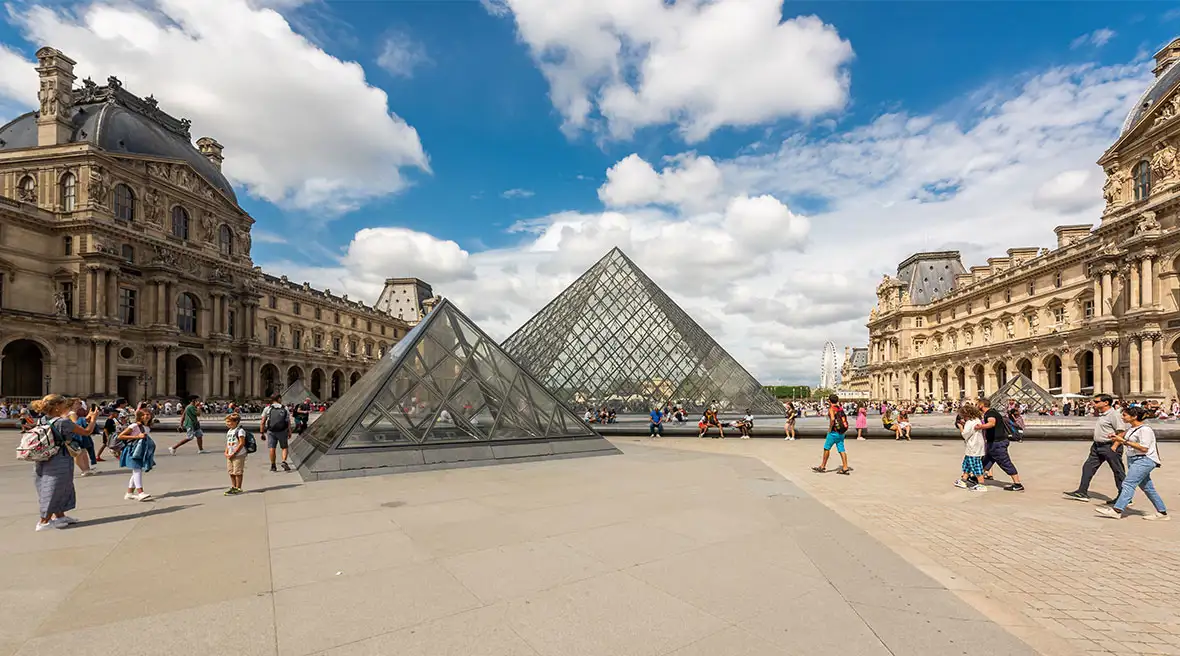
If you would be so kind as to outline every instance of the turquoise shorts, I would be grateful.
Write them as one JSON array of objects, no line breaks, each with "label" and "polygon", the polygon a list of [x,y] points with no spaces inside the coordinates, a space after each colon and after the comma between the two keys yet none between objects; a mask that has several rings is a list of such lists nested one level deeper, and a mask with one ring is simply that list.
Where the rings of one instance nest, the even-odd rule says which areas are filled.
[{"label": "turquoise shorts", "polygon": [[831,450],[834,446],[839,453],[845,453],[845,436],[842,434],[834,432],[829,432],[826,437],[824,445],[824,450],[827,451]]}]

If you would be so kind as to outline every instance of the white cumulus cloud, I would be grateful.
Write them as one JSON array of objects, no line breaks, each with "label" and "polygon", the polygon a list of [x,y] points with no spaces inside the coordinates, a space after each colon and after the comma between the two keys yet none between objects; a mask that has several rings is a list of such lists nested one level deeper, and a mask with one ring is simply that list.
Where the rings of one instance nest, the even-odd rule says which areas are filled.
[{"label": "white cumulus cloud", "polygon": [[654,204],[696,209],[702,209],[715,206],[720,199],[723,183],[721,170],[711,158],[689,153],[667,159],[665,168],[659,172],[650,164],[636,154],[629,155],[606,171],[607,180],[598,190],[599,199],[608,207],[630,207]]},{"label": "white cumulus cloud", "polygon": [[[27,40],[55,46],[77,61],[76,74],[102,82],[111,74],[120,78],[128,90],[141,96],[154,95],[167,113],[192,119],[194,136],[212,135],[226,146],[225,174],[252,194],[285,207],[334,213],[354,209],[365,201],[397,192],[406,186],[405,170],[429,171],[429,164],[416,130],[390,110],[385,92],[368,84],[362,66],[335,58],[295,32],[285,18],[271,7],[293,8],[298,2],[262,2],[243,0],[152,0],[114,4],[94,0],[65,11],[58,3],[42,0],[10,14]],[[0,84],[0,95],[31,107],[36,101],[35,75],[30,71]],[[15,66],[9,53],[0,51],[0,72],[7,73]],[[28,90],[27,76],[32,75],[34,87]]]},{"label": "white cumulus cloud", "polygon": [[485,0],[483,5],[495,14],[510,11],[515,19],[519,35],[550,84],[551,101],[563,117],[566,132],[578,132],[601,118],[611,136],[623,138],[646,126],[675,124],[688,142],[700,141],[722,126],[751,126],[788,117],[807,119],[843,108],[848,98],[849,79],[847,66],[853,55],[851,46],[833,27],[810,15],[784,20],[781,0],[684,0],[673,4],[660,0],[568,0],[557,3],[546,0]]},{"label": "white cumulus cloud", "polygon": [[1101,47],[1105,45],[1116,36],[1116,32],[1108,28],[1100,28],[1077,37],[1070,44],[1071,49],[1075,49],[1089,45],[1096,47]]},{"label": "white cumulus cloud", "polygon": [[416,69],[430,61],[423,45],[413,39],[407,34],[400,32],[395,32],[385,38],[377,62],[382,68],[394,76],[407,78],[411,77]]}]

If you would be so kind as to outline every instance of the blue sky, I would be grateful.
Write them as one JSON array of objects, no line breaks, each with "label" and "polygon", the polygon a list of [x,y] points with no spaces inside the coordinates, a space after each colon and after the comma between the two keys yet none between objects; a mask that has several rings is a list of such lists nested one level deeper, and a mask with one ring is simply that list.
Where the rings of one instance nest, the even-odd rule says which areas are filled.
[{"label": "blue sky", "polygon": [[[67,3],[13,2],[0,32],[0,70],[21,70],[38,46],[50,41],[98,79],[116,74],[140,95],[155,93],[166,110],[193,118],[195,132],[210,133],[226,145],[226,171],[239,186],[240,203],[256,219],[254,261],[271,270],[372,300],[384,276],[420,275],[503,338],[612,244],[622,245],[739,359],[767,381],[811,383],[823,338],[860,346],[875,281],[913,250],[963,245],[966,266],[1024,240],[1050,246],[1054,224],[1097,220],[1102,176],[1093,161],[1117,134],[1117,124],[1150,78],[1149,56],[1180,32],[1180,2],[790,2],[771,20],[801,25],[802,36],[765,37],[765,48],[782,46],[792,52],[771,57],[754,36],[711,46],[705,42],[725,29],[651,6],[640,16],[624,3],[570,1],[560,12],[538,0],[327,2],[312,0],[158,0]],[[555,52],[595,53],[596,43],[582,37],[596,28],[634,48],[610,60],[638,99],[607,115],[601,81],[554,65]],[[655,42],[690,63],[697,49],[713,47],[703,59],[646,88],[642,71]],[[556,84],[575,79],[586,87],[592,110],[580,125],[554,91]],[[21,80],[0,86],[0,111],[9,117],[33,102]],[[1005,216],[1005,232],[990,239],[964,238],[965,226],[991,214]],[[1025,193],[1001,184],[1022,171],[1036,171]],[[697,95],[668,88],[697,75]],[[1011,203],[987,192],[995,185],[1014,190]],[[693,133],[693,122],[712,111],[715,121]],[[716,234],[746,235],[735,244],[718,244]],[[766,0],[717,0],[721,5],[764,4]],[[713,80],[700,70],[721,58]],[[711,90],[730,99],[713,108]],[[1001,137],[1027,130],[1028,141]]]}]

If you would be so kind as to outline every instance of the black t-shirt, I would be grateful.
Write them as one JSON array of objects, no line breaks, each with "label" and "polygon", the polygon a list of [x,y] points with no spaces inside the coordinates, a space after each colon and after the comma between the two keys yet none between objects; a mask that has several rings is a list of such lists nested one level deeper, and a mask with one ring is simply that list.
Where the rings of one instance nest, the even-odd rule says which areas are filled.
[{"label": "black t-shirt", "polygon": [[304,403],[299,403],[301,404],[296,405],[295,410],[296,414],[306,415],[310,413],[310,406]]},{"label": "black t-shirt", "polygon": [[986,424],[990,418],[995,420],[995,427],[984,429],[985,440],[988,444],[998,440],[1002,441],[1008,438],[1004,417],[998,411],[993,408],[989,408],[984,414],[981,421]]}]

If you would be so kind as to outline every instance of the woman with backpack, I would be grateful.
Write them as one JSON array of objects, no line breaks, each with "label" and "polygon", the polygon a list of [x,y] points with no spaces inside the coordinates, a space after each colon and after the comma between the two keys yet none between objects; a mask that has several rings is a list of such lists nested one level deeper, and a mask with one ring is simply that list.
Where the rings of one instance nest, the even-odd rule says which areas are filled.
[{"label": "woman with backpack", "polygon": [[144,491],[142,478],[144,473],[149,472],[155,465],[154,454],[156,445],[150,436],[152,416],[147,410],[138,410],[135,415],[135,421],[121,432],[117,438],[124,443],[119,455],[120,466],[130,469],[131,474],[125,499],[142,502],[152,500],[152,496]]},{"label": "woman with backpack", "polygon": [[[52,394],[30,403],[32,410],[43,416],[29,433],[37,433],[37,439],[52,439],[51,455],[47,459],[35,462],[34,482],[38,492],[40,511],[40,519],[34,530],[59,529],[78,521],[64,514],[76,507],[76,493],[73,478],[75,452],[82,451],[76,436],[89,436],[93,430],[97,409],[93,407],[87,417],[87,427],[80,426],[68,417],[71,407],[70,401],[60,395]],[[21,444],[23,448],[29,440],[25,435]]]}]

